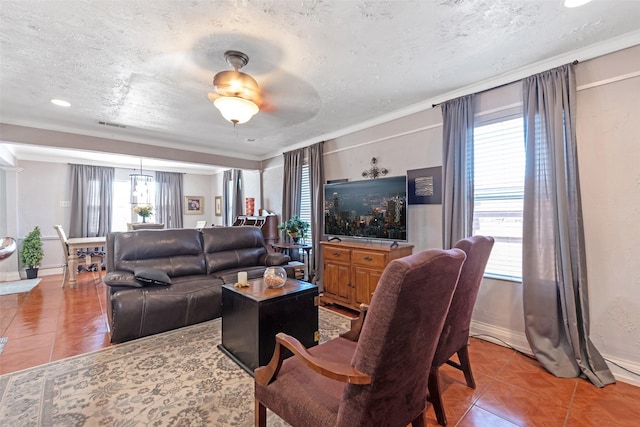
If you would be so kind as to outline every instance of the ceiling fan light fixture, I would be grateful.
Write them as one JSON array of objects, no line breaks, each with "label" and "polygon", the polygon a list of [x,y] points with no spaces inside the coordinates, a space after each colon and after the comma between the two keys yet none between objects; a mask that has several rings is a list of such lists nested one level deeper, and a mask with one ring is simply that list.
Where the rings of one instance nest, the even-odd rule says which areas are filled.
[{"label": "ceiling fan light fixture", "polygon": [[259,87],[255,79],[249,75],[238,70],[243,67],[248,63],[249,59],[247,55],[238,51],[226,51],[225,56],[226,62],[235,69],[218,72],[214,77],[213,84],[216,92],[215,96],[214,105],[221,113],[224,118],[235,125],[245,123],[251,119],[260,110],[255,101],[259,99]]},{"label": "ceiling fan light fixture", "polygon": [[225,119],[233,123],[234,125],[241,124],[248,122],[254,115],[258,113],[259,109],[257,105],[251,101],[237,96],[225,96],[218,98],[214,101],[214,105],[220,112]]}]

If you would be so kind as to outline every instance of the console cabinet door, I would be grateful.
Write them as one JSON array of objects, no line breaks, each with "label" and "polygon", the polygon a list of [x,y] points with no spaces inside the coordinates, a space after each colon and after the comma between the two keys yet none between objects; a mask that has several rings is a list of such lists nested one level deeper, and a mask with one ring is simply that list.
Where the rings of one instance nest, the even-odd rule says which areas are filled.
[{"label": "console cabinet door", "polygon": [[350,278],[350,269],[348,265],[339,264],[335,263],[325,262],[323,278],[324,288],[324,294],[334,300],[345,303],[350,304],[352,297]]},{"label": "console cabinet door", "polygon": [[352,270],[354,296],[353,307],[358,308],[362,303],[369,304],[371,300],[371,297],[377,285],[382,274],[382,270],[378,269],[370,269],[357,266],[354,266]]}]

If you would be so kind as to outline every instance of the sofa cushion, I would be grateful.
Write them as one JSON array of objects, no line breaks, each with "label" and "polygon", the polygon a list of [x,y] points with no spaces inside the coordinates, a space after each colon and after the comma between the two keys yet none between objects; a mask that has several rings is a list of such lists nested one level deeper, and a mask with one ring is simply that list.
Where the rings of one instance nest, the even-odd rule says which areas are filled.
[{"label": "sofa cushion", "polygon": [[107,292],[109,317],[112,343],[121,342],[214,319],[221,316],[221,281],[202,275],[176,277],[172,278],[172,284],[167,286],[154,286],[135,289],[110,287]]},{"label": "sofa cushion", "polygon": [[202,230],[203,241],[206,264],[206,270],[207,274],[212,274],[219,271],[245,267],[261,265],[261,257],[268,252],[264,244],[264,239],[260,228],[253,226],[237,226],[235,227],[214,227]]},{"label": "sofa cushion", "polygon": [[170,277],[163,270],[145,267],[137,267],[134,271],[134,275],[137,281],[141,283],[146,286],[151,285],[170,285],[171,281]]},{"label": "sofa cushion", "polygon": [[[141,230],[128,232],[114,233],[107,238],[113,238],[113,254],[109,256],[113,263],[113,271],[127,271],[133,273],[136,267],[145,267],[163,270],[171,277],[200,274],[206,274],[205,263],[200,232],[194,229],[170,229],[168,230]],[[109,262],[107,266],[111,267]]]}]

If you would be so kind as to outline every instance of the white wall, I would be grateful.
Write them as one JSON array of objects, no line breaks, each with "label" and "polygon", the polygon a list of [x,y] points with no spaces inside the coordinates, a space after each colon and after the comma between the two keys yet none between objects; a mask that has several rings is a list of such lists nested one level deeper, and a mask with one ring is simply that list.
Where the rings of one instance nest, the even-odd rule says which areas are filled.
[{"label": "white wall", "polygon": [[[636,247],[640,237],[640,138],[636,129],[640,118],[640,45],[632,48],[588,61],[575,66],[578,89],[577,135],[589,281],[591,338],[605,358],[635,372],[640,372],[640,260]],[[360,180],[362,171],[369,168],[371,157],[378,158],[378,166],[388,168],[390,176],[404,175],[408,170],[442,165],[442,120],[439,107],[325,142],[325,176],[327,180],[346,178]],[[472,333],[490,334],[523,351],[531,352],[525,337],[521,283],[484,279],[473,315]],[[411,205],[408,210],[409,242],[415,245],[415,251],[433,247],[442,247],[442,205]],[[519,109],[521,104],[521,86],[517,83],[480,94],[477,107],[481,116]],[[265,200],[281,202],[282,165],[273,160],[264,165]],[[617,379],[640,385],[640,379],[609,363]]]},{"label": "white wall", "polygon": [[[640,239],[640,139],[638,132],[640,121],[640,45],[578,66],[576,75],[578,88],[577,137],[587,257],[592,341],[605,357],[636,372],[640,372],[640,257],[637,246]],[[612,367],[616,373],[623,373],[618,368]],[[630,78],[615,81],[623,75]]]}]

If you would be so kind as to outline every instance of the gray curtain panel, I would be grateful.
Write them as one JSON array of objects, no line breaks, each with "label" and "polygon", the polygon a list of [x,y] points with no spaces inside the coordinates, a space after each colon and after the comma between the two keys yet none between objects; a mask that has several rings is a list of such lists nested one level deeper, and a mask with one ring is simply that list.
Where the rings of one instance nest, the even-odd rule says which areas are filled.
[{"label": "gray curtain panel", "polygon": [[105,167],[70,164],[71,180],[71,214],[69,232],[69,237],[86,237],[105,236],[111,230],[112,214],[113,184],[115,168]]},{"label": "gray curtain panel", "polygon": [[227,170],[223,172],[223,184],[222,207],[222,219],[223,225],[228,226],[232,225],[232,220],[229,216],[228,207],[230,203],[230,196],[229,191],[230,185],[232,178],[232,170]]},{"label": "gray curtain panel", "polygon": [[443,241],[443,248],[450,249],[461,239],[471,236],[472,232],[473,210],[473,148],[474,126],[474,95],[463,97],[448,101],[442,104],[443,124]]},{"label": "gray curtain panel", "polygon": [[242,170],[237,169],[233,169],[232,174],[232,211],[233,215],[232,222],[234,221],[236,217],[244,214],[243,177]]},{"label": "gray curtain panel", "polygon": [[282,212],[282,222],[286,221],[294,215],[299,215],[302,192],[302,171],[304,156],[304,148],[283,153],[284,159],[283,190],[282,195],[283,199]]},{"label": "gray curtain panel", "polygon": [[183,228],[183,173],[160,172],[156,172],[156,186],[155,207],[156,223],[165,223],[165,228]]},{"label": "gray curtain panel", "polygon": [[576,90],[573,66],[566,65],[523,80],[523,109],[525,124],[526,165],[523,222],[523,295],[526,336],[535,355],[545,368],[558,377],[575,377],[582,374],[600,388],[615,381],[604,360],[589,338],[589,312],[587,275],[579,182],[575,126],[575,105]]},{"label": "gray curtain panel", "polygon": [[[242,171],[238,169],[231,169],[223,172],[223,184],[222,213],[223,225],[229,226],[233,225],[236,217],[243,214],[243,192]],[[229,206],[231,211],[231,215],[229,215]]]},{"label": "gray curtain panel", "polygon": [[309,275],[312,279],[312,283],[318,284],[321,289],[322,277],[322,265],[320,241],[323,235],[323,214],[324,216],[323,202],[324,167],[323,160],[323,149],[324,141],[308,147],[309,180],[311,196],[311,227],[313,231],[312,248],[312,255],[313,257]]}]

